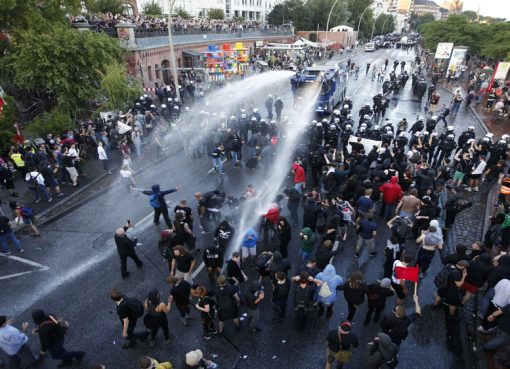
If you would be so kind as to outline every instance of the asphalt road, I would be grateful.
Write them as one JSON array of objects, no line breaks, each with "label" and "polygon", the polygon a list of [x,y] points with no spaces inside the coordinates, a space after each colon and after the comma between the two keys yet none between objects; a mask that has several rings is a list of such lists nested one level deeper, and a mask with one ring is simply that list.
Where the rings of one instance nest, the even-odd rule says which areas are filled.
[{"label": "asphalt road", "polygon": [[[19,323],[30,320],[30,310],[38,308],[63,316],[72,323],[66,339],[68,347],[86,350],[88,356],[80,367],[87,368],[92,363],[101,362],[108,368],[136,368],[139,355],[146,354],[161,359],[172,361],[177,368],[181,368],[185,353],[198,347],[208,354],[219,355],[213,359],[223,368],[277,368],[288,367],[313,369],[322,367],[325,354],[325,333],[336,326],[347,316],[347,306],[342,296],[336,303],[333,317],[328,320],[318,318],[313,320],[306,331],[299,333],[292,330],[292,313],[289,302],[287,321],[272,324],[270,301],[262,303],[262,330],[259,334],[249,333],[246,325],[239,334],[227,323],[225,336],[203,341],[199,313],[193,312],[193,319],[187,328],[181,324],[174,310],[170,314],[171,344],[164,345],[161,338],[153,349],[139,344],[135,350],[121,350],[121,329],[109,292],[114,286],[128,295],[143,299],[152,288],[158,288],[164,297],[169,293],[165,281],[167,269],[156,247],[159,232],[164,228],[154,226],[147,196],[130,194],[117,182],[110,188],[84,205],[41,229],[43,235],[40,239],[22,238],[25,253],[0,258],[0,299],[2,306],[0,313],[16,317]],[[209,172],[210,159],[193,160],[180,151],[140,174],[137,187],[148,188],[154,183],[160,183],[163,189],[181,186],[181,190],[166,197],[172,207],[183,197],[195,209],[194,192],[213,190],[219,182],[219,176]],[[401,347],[399,368],[449,368],[442,312],[425,306],[422,317],[412,326],[409,337]],[[359,80],[349,80],[348,93],[354,101],[353,115],[381,89],[380,85],[364,73],[366,62],[382,66],[384,58],[406,60],[408,69],[414,55],[395,49],[359,54],[352,59],[361,65]],[[140,271],[128,261],[129,279],[121,280],[120,265],[112,237],[115,230],[129,218],[136,224],[134,231],[142,244],[137,249],[145,265]],[[362,269],[366,282],[372,282],[382,277],[383,252],[370,260],[365,253],[358,261],[353,258],[354,236],[351,232],[343,252],[333,261],[338,273],[345,279],[353,270]],[[421,107],[410,91],[410,80],[405,89],[392,99],[386,116],[396,122],[405,116],[412,124]],[[366,326],[361,325],[366,309],[363,305],[354,319],[354,333],[360,337],[361,345],[345,368],[365,368],[366,345],[378,332],[376,325]],[[222,178],[227,193],[239,195],[247,184],[258,180],[254,174],[226,165],[227,174]],[[422,306],[432,303],[434,291],[432,277],[427,277],[418,290]],[[272,87],[272,93],[283,95],[286,110],[292,107],[290,83]],[[458,133],[475,122],[462,110],[455,123]],[[298,263],[297,231],[294,231],[289,258],[295,271]],[[381,223],[378,234],[377,248],[382,251],[387,238],[386,226]],[[437,255],[428,274],[432,276],[440,269]],[[51,368],[55,363],[48,357],[40,367]],[[199,248],[210,241],[199,236]],[[196,277],[206,284],[205,271]],[[261,96],[258,100],[261,112],[265,111]],[[411,311],[413,301],[409,299],[406,304]],[[387,312],[391,313],[392,304],[388,303]],[[483,131],[477,125],[477,135]],[[38,343],[33,340],[32,345],[38,348]]]}]

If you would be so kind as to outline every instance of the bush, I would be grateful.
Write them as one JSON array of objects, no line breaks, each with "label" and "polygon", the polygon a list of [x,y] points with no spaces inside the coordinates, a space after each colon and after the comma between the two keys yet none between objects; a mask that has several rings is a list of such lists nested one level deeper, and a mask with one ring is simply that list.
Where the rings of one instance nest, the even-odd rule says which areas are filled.
[{"label": "bush", "polygon": [[317,42],[317,33],[315,32],[311,32],[309,35],[309,41],[313,42]]},{"label": "bush", "polygon": [[44,113],[34,119],[25,129],[24,133],[33,139],[39,137],[43,138],[47,136],[47,134],[51,133],[55,135],[59,135],[64,132],[75,127],[71,119],[68,115],[64,114],[57,109],[53,109],[52,111]]},{"label": "bush", "polygon": [[191,14],[188,13],[184,8],[180,7],[174,10],[176,16],[177,16],[183,19],[192,19]]},{"label": "bush", "polygon": [[150,2],[145,4],[143,7],[142,11],[144,15],[151,15],[155,16],[156,15],[161,15],[163,14],[163,10],[159,4],[155,1],[154,0]]},{"label": "bush", "polygon": [[221,20],[225,18],[224,13],[222,9],[216,8],[211,8],[208,13],[208,18],[211,19],[219,19]]}]

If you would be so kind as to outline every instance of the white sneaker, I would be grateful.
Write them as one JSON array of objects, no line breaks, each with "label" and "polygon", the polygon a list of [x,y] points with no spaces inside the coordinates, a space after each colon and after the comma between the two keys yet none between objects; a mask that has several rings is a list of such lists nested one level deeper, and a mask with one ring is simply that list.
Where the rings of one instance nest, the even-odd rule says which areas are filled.
[{"label": "white sneaker", "polygon": [[479,190],[479,188],[478,187],[474,187],[473,190],[473,191],[478,192]]},{"label": "white sneaker", "polygon": [[470,192],[473,190],[469,187],[468,187],[464,189],[466,190],[464,191]]}]

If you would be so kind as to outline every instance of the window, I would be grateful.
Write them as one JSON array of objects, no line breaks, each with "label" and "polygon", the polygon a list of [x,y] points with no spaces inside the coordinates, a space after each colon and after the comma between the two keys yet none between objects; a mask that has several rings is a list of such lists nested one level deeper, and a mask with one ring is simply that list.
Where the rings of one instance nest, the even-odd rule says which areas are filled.
[{"label": "window", "polygon": [[159,65],[157,64],[155,64],[155,71],[156,79],[159,80],[160,78],[160,74]]},{"label": "window", "polygon": [[122,3],[122,14],[130,16],[134,14],[134,13],[132,5],[128,3],[124,3],[123,5]]},{"label": "window", "polygon": [[147,69],[149,82],[152,82],[153,81],[152,70],[151,66],[148,66]]}]

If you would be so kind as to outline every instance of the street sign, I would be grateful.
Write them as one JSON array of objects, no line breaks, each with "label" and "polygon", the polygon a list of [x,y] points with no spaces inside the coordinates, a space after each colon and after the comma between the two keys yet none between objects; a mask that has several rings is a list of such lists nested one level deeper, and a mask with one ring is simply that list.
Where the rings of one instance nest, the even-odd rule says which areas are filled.
[{"label": "street sign", "polygon": [[457,72],[458,68],[463,65],[465,57],[467,53],[467,47],[459,46],[461,47],[456,47],[453,49],[447,70],[449,71],[450,75],[452,75]]},{"label": "street sign", "polygon": [[510,62],[499,62],[496,70],[494,76],[494,80],[505,80],[507,75],[510,68]]},{"label": "street sign", "polygon": [[435,55],[436,60],[437,59],[448,59],[450,58],[453,47],[453,43],[438,43]]}]

